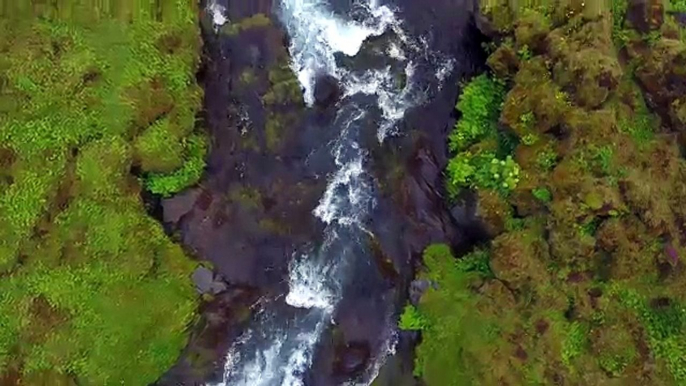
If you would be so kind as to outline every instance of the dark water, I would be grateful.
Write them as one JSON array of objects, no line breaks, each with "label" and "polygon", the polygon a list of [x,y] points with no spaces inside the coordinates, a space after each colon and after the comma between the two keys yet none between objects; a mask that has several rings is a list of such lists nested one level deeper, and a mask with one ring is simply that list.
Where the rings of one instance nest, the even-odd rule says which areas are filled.
[{"label": "dark water", "polygon": [[[197,247],[205,257],[217,262],[219,270],[229,282],[265,288],[257,311],[229,346],[220,385],[292,385],[369,384],[379,373],[380,366],[399,349],[408,351],[407,336],[394,327],[420,252],[430,242],[449,242],[457,246],[465,241],[441,198],[441,171],[446,161],[445,135],[451,123],[458,77],[473,70],[471,52],[477,52],[462,35],[468,31],[470,8],[461,1],[442,0],[430,5],[408,0],[385,4],[367,1],[284,0],[269,7],[288,36],[290,58],[302,87],[306,106],[301,107],[303,117],[297,131],[292,133],[291,146],[273,161],[251,159],[239,152],[219,154],[215,148],[210,163],[211,182],[225,190],[236,180],[250,179],[252,184],[267,186],[274,177],[310,182],[300,206],[290,207],[289,220],[297,230],[284,237],[265,234],[258,241],[249,226],[214,241],[211,233],[195,230],[193,217],[186,217],[184,241]],[[230,77],[236,62],[260,60],[247,49],[236,49],[240,41],[218,41],[208,46],[215,58],[209,72]],[[208,125],[221,136],[220,126],[227,125],[222,98],[231,99],[231,90],[228,95],[214,95],[208,110]],[[337,101],[322,108],[315,99],[316,85],[322,79],[333,80]],[[222,255],[237,248],[256,258],[230,263]],[[234,6],[221,3],[210,11],[230,16]],[[259,123],[259,114],[245,102],[246,116]],[[264,3],[246,11],[248,15],[265,9]],[[394,376],[382,371],[380,376],[393,382]],[[235,166],[227,173],[226,163]],[[282,262],[272,257],[281,253]],[[275,251],[268,253],[270,243]]]}]

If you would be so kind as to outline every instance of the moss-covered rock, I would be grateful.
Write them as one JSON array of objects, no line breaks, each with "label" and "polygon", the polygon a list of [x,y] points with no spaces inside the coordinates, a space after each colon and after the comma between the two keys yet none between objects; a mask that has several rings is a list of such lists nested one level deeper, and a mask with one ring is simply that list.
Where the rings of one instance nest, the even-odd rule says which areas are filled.
[{"label": "moss-covered rock", "polygon": [[511,208],[508,204],[496,191],[485,189],[480,189],[478,192],[477,205],[477,215],[481,220],[490,236],[493,237],[503,232],[506,226],[506,222],[511,215]]}]

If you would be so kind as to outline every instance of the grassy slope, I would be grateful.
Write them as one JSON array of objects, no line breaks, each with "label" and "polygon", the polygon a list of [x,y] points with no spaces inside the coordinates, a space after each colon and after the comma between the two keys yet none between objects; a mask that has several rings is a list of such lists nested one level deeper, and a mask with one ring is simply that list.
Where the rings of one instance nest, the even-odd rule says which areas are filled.
[{"label": "grassy slope", "polygon": [[[521,9],[512,13],[505,1],[490,1],[483,10],[506,37],[495,46],[489,62],[493,74],[477,78],[468,85],[458,104],[463,116],[450,140],[455,156],[447,170],[449,192],[467,188],[477,189],[480,215],[492,236],[485,265],[483,251],[455,260],[446,246],[432,246],[426,251],[424,275],[439,285],[425,293],[417,309],[409,307],[401,319],[401,327],[422,330],[423,340],[417,350],[416,372],[431,386],[468,385],[686,385],[686,306],[683,229],[686,220],[686,167],[675,131],[681,130],[686,119],[679,109],[681,99],[672,100],[671,123],[662,121],[648,109],[639,85],[658,82],[662,71],[670,71],[672,81],[686,72],[680,67],[686,44],[672,36],[685,36],[668,18],[661,30],[640,34],[623,21],[626,3],[614,2],[614,7]],[[509,154],[517,163],[508,170],[496,167]],[[500,98],[499,82],[488,81],[493,75],[505,80],[506,95]]]},{"label": "grassy slope", "polygon": [[[155,193],[170,194],[197,181],[204,165],[205,140],[193,130],[202,92],[193,80],[198,58],[197,11],[191,2],[171,0],[144,2],[133,0],[112,3],[61,0],[53,2],[0,1],[0,383],[45,384],[69,384],[98,385],[113,384],[142,385],[153,381],[172,364],[184,344],[186,327],[192,322],[197,301],[189,276],[194,264],[164,234],[160,226],[145,213],[139,194],[143,184]],[[144,173],[141,181],[129,173],[134,165]]]}]

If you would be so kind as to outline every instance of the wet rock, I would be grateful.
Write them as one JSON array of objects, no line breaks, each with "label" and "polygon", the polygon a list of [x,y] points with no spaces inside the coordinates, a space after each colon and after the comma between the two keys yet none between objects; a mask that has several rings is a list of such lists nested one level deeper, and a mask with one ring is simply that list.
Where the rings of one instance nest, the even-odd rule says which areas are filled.
[{"label": "wet rock", "polygon": [[431,283],[429,280],[421,279],[416,279],[411,282],[409,292],[409,299],[412,305],[418,305],[421,298],[424,293],[431,287]]},{"label": "wet rock", "polygon": [[342,93],[338,80],[332,76],[326,75],[317,79],[314,91],[315,105],[325,109],[333,106],[339,99]]},{"label": "wet rock", "polygon": [[184,215],[191,211],[200,193],[200,191],[196,189],[191,189],[177,195],[172,199],[166,199],[162,200],[163,212],[163,219],[165,223],[178,223]]},{"label": "wet rock", "polygon": [[370,348],[368,344],[364,342],[351,342],[337,350],[334,368],[335,376],[342,376],[346,378],[351,378],[360,374],[365,369],[370,356]]},{"label": "wet rock", "polygon": [[201,266],[196,269],[192,275],[192,279],[196,287],[196,290],[201,294],[210,294],[215,295],[227,289],[227,285],[219,277],[215,277],[214,273],[210,269]]}]

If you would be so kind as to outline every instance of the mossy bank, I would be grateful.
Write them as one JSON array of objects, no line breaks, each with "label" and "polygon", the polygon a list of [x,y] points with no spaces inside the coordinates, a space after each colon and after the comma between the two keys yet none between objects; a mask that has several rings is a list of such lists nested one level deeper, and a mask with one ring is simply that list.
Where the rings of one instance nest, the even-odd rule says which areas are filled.
[{"label": "mossy bank", "polygon": [[686,249],[686,163],[683,157],[686,41],[683,28],[677,23],[680,1],[547,2],[514,8],[515,1],[481,1],[480,25],[494,40],[488,47],[490,71],[468,82],[456,108],[462,115],[449,140],[453,156],[447,169],[446,186],[455,201],[467,189],[477,193],[477,212],[491,240],[456,260],[447,246],[435,245],[426,250],[422,277],[434,283],[415,306],[408,306],[400,322],[403,328],[422,331],[422,341],[417,350],[415,373],[431,385],[686,385],[686,310],[684,260]]},{"label": "mossy bank", "polygon": [[195,123],[203,91],[194,83],[200,45],[197,23],[198,11],[192,2],[169,0],[143,4],[132,0],[103,7],[92,2],[0,2],[0,384],[108,385],[112,384],[145,385],[157,379],[174,361],[186,342],[186,331],[194,319],[198,299],[189,277],[195,265],[165,234],[157,221],[148,216],[140,196],[142,188],[164,197],[197,182],[203,170],[206,139]]}]

